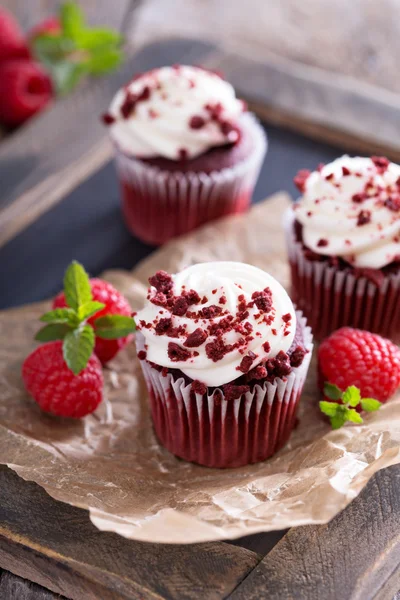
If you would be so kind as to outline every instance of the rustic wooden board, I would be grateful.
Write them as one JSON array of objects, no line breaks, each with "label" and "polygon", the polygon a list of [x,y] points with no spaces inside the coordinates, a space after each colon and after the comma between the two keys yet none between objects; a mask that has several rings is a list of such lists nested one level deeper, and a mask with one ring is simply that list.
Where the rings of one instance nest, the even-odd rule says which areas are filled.
[{"label": "rustic wooden board", "polygon": [[377,473],[360,495],[341,513],[327,525],[315,527],[308,526],[291,529],[230,597],[233,600],[257,600],[261,598],[279,599],[293,598],[304,600],[391,600],[400,587],[400,466],[396,465]]},{"label": "rustic wooden board", "polygon": [[53,500],[36,484],[24,482],[13,472],[3,466],[0,470],[0,567],[74,600],[115,600],[196,599],[215,600],[227,597],[258,563],[261,557],[251,551],[224,543],[210,543],[191,545],[164,545],[143,543],[125,539],[115,534],[100,532],[90,522],[87,512]]}]

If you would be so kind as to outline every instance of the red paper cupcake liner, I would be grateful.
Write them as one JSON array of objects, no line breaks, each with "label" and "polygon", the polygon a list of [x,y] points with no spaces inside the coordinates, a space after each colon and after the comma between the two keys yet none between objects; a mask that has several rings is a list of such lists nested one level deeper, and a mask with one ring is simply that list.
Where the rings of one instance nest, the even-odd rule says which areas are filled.
[{"label": "red paper cupcake liner", "polygon": [[163,171],[125,154],[116,147],[116,164],[122,191],[122,207],[126,224],[132,233],[147,243],[159,245],[176,236],[186,233],[207,222],[230,214],[241,213],[248,208],[266,150],[266,136],[255,118],[249,116],[249,126],[253,127],[254,148],[248,157],[233,167],[213,172],[209,174],[192,172],[184,173]]},{"label": "red paper cupcake liner", "polygon": [[348,270],[340,270],[324,261],[312,261],[305,256],[303,244],[296,240],[294,229],[295,216],[291,208],[285,216],[285,227],[292,281],[291,296],[298,309],[304,313],[316,339],[321,340],[340,327],[349,326],[370,331],[391,339],[396,343],[400,343],[400,304],[399,300],[400,274],[386,274],[383,283],[379,286],[363,276],[355,276],[350,266]]},{"label": "red paper cupcake liner", "polygon": [[[163,376],[160,371],[153,367],[146,361],[141,362],[150,397],[152,418],[156,434],[162,445],[175,455],[188,461],[211,467],[237,467],[265,460],[283,447],[288,440],[296,422],[296,412],[311,358],[312,350],[312,338],[311,329],[306,326],[306,320],[299,314],[303,328],[304,344],[307,351],[301,366],[294,369],[287,378],[275,378],[274,383],[266,382],[255,385],[253,389],[235,400],[226,400],[222,390],[218,389],[209,394],[203,395],[193,392],[191,383],[187,383],[182,377],[176,379],[172,373]],[[144,348],[144,338],[140,333],[137,337],[138,351]]]}]

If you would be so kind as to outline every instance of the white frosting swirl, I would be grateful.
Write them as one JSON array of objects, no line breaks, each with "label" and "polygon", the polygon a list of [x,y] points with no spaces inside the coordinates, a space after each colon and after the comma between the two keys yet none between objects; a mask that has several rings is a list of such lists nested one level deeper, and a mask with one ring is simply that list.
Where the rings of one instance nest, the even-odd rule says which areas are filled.
[{"label": "white frosting swirl", "polygon": [[295,217],[303,226],[303,242],[309,248],[319,254],[341,257],[355,267],[378,269],[389,264],[400,257],[400,165],[382,162],[371,158],[343,156],[317,171],[312,172],[305,181],[303,195],[295,205]]},{"label": "white frosting swirl", "polygon": [[[187,66],[171,67],[167,66],[144,74],[135,79],[124,88],[118,91],[111,104],[108,113],[114,120],[110,125],[110,135],[124,152],[137,157],[164,157],[170,159],[179,159],[184,149],[186,158],[195,157],[214,147],[234,142],[238,139],[238,131],[221,128],[221,122],[236,123],[243,110],[243,102],[237,99],[232,85],[216,74],[197,67]],[[140,96],[147,87],[149,92],[144,94],[146,99],[136,102],[133,108],[125,118],[121,112],[128,93],[132,94],[135,98]],[[197,127],[191,121],[193,117],[203,119],[204,125]],[[208,107],[217,107],[218,119],[212,119],[212,111]]]},{"label": "white frosting swirl", "polygon": [[[296,327],[296,317],[293,305],[285,290],[272,276],[257,268],[244,263],[230,262],[213,262],[194,265],[173,276],[173,296],[180,296],[184,291],[195,290],[203,302],[189,307],[189,311],[198,311],[210,306],[216,306],[222,309],[221,314],[211,319],[203,318],[189,318],[187,313],[182,316],[172,315],[172,310],[155,305],[150,300],[156,293],[155,288],[150,288],[150,295],[145,306],[135,317],[138,328],[145,337],[147,360],[163,367],[178,368],[191,379],[200,381],[208,386],[219,386],[233,381],[244,374],[238,369],[248,352],[256,354],[252,361],[251,368],[255,368],[262,360],[275,357],[280,351],[287,352],[294,338]],[[249,307],[247,316],[240,321],[245,334],[233,329],[226,331],[222,336],[223,343],[231,345],[241,344],[215,361],[209,356],[209,345],[217,340],[217,336],[209,334],[200,346],[185,348],[191,352],[191,357],[186,360],[176,361],[169,357],[168,347],[171,342],[176,343],[183,348],[188,335],[199,328],[206,331],[211,325],[220,323],[229,315],[236,317],[240,303],[252,304],[252,297],[255,292],[261,292],[269,287],[272,306],[271,311],[263,312],[256,305]],[[166,335],[157,335],[155,327],[159,319],[171,318],[173,327],[183,326],[184,330],[177,338]],[[248,339],[244,340],[247,331],[251,332]],[[220,302],[221,297],[227,299]]]}]

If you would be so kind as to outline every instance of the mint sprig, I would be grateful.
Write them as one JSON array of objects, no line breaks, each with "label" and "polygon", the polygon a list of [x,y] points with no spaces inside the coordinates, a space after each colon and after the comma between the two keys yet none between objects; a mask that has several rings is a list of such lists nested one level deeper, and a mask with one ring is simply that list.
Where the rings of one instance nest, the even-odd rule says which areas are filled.
[{"label": "mint sprig", "polygon": [[90,27],[86,25],[83,11],[76,2],[66,2],[60,6],[60,32],[43,33],[35,37],[32,41],[33,52],[38,60],[43,63],[53,80],[57,94],[64,95],[70,92],[85,75],[99,76],[114,70],[122,63],[124,57],[122,48],[123,38],[117,31],[103,27]]},{"label": "mint sprig", "polygon": [[89,277],[83,266],[74,260],[66,270],[64,278],[64,294],[67,307],[54,309],[41,316],[40,320],[47,324],[38,331],[35,337],[36,341],[45,342],[57,340],[63,340],[63,354],[65,362],[75,375],[79,374],[86,366],[88,361],[94,350],[96,337],[107,339],[115,339],[126,336],[135,331],[135,323],[132,317],[115,314],[104,315],[96,319],[93,324],[86,322],[89,318],[93,317],[105,308],[105,304],[94,300],[93,299]]},{"label": "mint sprig", "polygon": [[343,393],[337,385],[326,382],[324,385],[324,396],[332,401],[323,400],[319,402],[319,406],[322,413],[329,417],[331,423],[332,429],[338,429],[344,425],[347,421],[359,424],[363,424],[363,419],[359,413],[355,408],[359,406],[365,411],[370,412],[378,410],[382,404],[378,400],[371,398],[361,398],[360,390],[355,386],[349,386]]}]

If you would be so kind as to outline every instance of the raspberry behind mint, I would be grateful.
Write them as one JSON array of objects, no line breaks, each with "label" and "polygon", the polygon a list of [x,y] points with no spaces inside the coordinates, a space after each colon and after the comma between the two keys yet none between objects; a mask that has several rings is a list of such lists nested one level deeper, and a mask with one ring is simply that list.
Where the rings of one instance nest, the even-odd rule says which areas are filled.
[{"label": "raspberry behind mint", "polygon": [[62,346],[62,341],[54,341],[42,345],[35,349],[25,360],[22,367],[22,376],[26,390],[31,394],[42,410],[57,416],[76,418],[80,418],[93,412],[102,401],[103,380],[101,364],[98,358],[94,354],[90,357],[86,367],[77,375],[73,374],[64,361]]},{"label": "raspberry behind mint", "polygon": [[319,381],[322,390],[325,381],[334,384],[344,392],[349,386],[356,386],[360,391],[362,397],[369,398],[374,398],[384,403],[393,395],[400,385],[400,349],[389,340],[367,331],[343,327],[324,340],[320,346],[318,356]]}]

